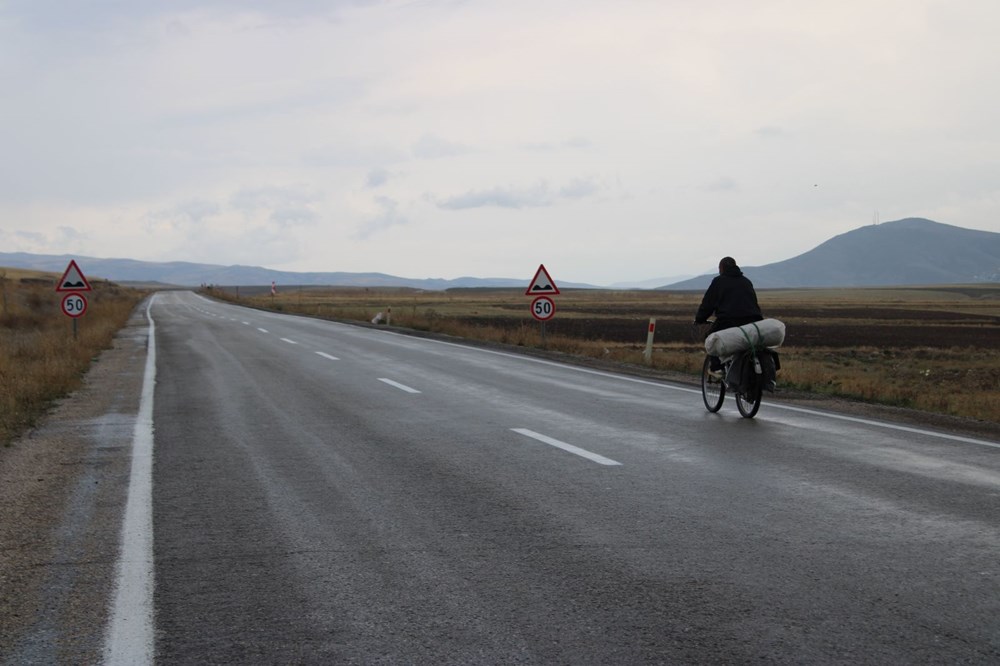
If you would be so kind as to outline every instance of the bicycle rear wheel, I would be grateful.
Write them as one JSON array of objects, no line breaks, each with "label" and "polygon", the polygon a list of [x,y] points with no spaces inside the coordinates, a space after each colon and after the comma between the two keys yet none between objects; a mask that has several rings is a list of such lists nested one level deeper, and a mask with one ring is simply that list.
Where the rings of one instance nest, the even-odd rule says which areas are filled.
[{"label": "bicycle rear wheel", "polygon": [[741,415],[745,418],[753,418],[759,410],[762,398],[762,384],[758,377],[753,383],[753,387],[745,394],[738,391],[735,396],[737,407]]},{"label": "bicycle rear wheel", "polygon": [[726,388],[723,380],[715,377],[710,374],[710,357],[706,356],[703,365],[701,380],[702,393],[705,406],[711,412],[718,412],[724,401]]}]

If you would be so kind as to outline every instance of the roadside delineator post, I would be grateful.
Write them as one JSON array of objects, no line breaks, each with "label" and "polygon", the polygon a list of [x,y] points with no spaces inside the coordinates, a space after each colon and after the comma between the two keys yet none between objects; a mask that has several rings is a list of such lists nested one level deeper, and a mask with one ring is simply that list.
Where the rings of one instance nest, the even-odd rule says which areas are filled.
[{"label": "roadside delineator post", "polygon": [[647,365],[651,365],[652,361],[652,352],[655,329],[655,325],[656,319],[651,317],[649,322],[646,346],[644,353],[644,360]]}]

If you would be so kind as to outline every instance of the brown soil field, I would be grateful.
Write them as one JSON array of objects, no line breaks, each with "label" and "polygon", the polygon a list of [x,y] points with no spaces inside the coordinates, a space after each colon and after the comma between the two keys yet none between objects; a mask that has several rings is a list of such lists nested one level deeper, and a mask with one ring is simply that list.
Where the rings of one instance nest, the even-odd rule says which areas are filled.
[{"label": "brown soil field", "polygon": [[[778,310],[767,313],[788,325],[785,346],[822,346],[845,347],[883,346],[888,339],[897,348],[938,347],[975,347],[1000,349],[1000,320],[969,324],[943,316],[926,319],[933,325],[918,325],[913,321],[895,324],[864,322],[862,318],[853,313],[841,319],[827,314],[817,318],[819,322],[798,321],[784,312]],[[621,343],[645,342],[648,319],[612,317],[589,318],[562,318],[557,316],[545,324],[549,333],[589,340],[602,340]],[[690,340],[691,320],[657,317],[655,335],[656,342],[685,342]],[[457,319],[471,326],[492,326],[504,329],[515,329],[525,324],[525,317],[479,316],[465,316]]]},{"label": "brown soil field", "polygon": [[[1000,289],[983,288],[979,291],[967,289],[978,302],[972,304],[973,309],[995,312],[965,312],[967,296],[963,291],[955,291],[956,300],[945,302],[929,301],[925,308],[902,307],[890,302],[876,303],[876,307],[803,305],[783,303],[783,293],[762,291],[760,297],[766,316],[782,320],[787,326],[786,346],[823,346],[842,347],[884,346],[890,340],[893,347],[906,348],[929,347],[976,347],[1000,350],[1000,302],[982,297]],[[663,305],[649,303],[640,317],[636,302],[557,305],[558,315],[545,325],[551,333],[588,339],[618,342],[645,341],[648,317],[656,317],[656,342],[684,342],[690,339],[691,322],[698,298],[688,294],[683,304]],[[462,317],[463,321],[473,326],[490,325],[510,329],[523,325],[526,319],[524,314],[510,316],[488,315]],[[500,310],[526,310],[524,304],[497,305]],[[825,295],[817,290],[812,296],[821,301]]]}]

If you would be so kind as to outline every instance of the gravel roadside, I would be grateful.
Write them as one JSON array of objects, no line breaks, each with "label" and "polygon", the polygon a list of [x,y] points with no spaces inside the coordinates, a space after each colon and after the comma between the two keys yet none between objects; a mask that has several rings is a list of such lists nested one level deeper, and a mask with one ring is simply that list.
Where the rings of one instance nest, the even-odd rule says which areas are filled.
[{"label": "gravel roadside", "polygon": [[0,452],[0,662],[7,664],[99,663],[109,598],[111,594],[130,469],[132,436],[141,393],[146,352],[148,326],[144,304],[135,311],[110,348],[98,355],[79,390],[57,404],[36,428]]}]

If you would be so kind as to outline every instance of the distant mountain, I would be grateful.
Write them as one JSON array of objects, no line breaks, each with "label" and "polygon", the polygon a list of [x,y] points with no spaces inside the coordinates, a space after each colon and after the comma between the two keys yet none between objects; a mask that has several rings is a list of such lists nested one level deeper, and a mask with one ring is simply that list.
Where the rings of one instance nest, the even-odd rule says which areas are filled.
[{"label": "distant mountain", "polygon": [[[0,266],[58,273],[64,271],[71,259],[75,259],[88,279],[106,279],[116,282],[149,283],[190,287],[204,285],[234,286],[270,285],[272,281],[282,286],[345,286],[368,287],[404,287],[427,290],[485,287],[496,288],[527,288],[530,277],[523,279],[462,277],[454,279],[410,279],[379,273],[313,272],[289,272],[249,266],[226,266],[185,262],[156,263],[125,259],[109,259],[64,255],[40,255],[24,253],[0,253]],[[559,282],[560,288],[596,288],[592,285]]]},{"label": "distant mountain", "polygon": [[[741,268],[758,288],[889,286],[1000,282],[1000,233],[971,230],[918,218],[906,219],[864,227],[836,236],[804,254],[779,262],[762,266]],[[715,275],[706,275],[678,282],[660,288],[674,290],[705,289]]]},{"label": "distant mountain", "polygon": [[613,289],[629,290],[634,289],[654,289],[663,285],[685,280],[691,278],[691,274],[679,275],[668,277],[656,278],[638,281],[620,282],[611,284],[606,288]]},{"label": "distant mountain", "polygon": [[[833,238],[797,257],[764,266],[742,268],[758,288],[882,286],[1000,282],[1000,233],[971,230],[918,218],[907,219],[862,227]],[[531,279],[461,277],[454,279],[411,279],[380,273],[317,272],[300,273],[237,265],[229,266],[183,262],[156,263],[124,259],[106,259],[65,255],[40,255],[21,253],[0,253],[0,266],[61,273],[74,258],[88,279],[108,279],[116,282],[149,283],[187,287],[204,285],[233,286],[270,285],[272,281],[283,287],[308,286],[403,287],[427,290],[443,290],[453,288],[525,288]],[[614,284],[606,288],[619,289],[653,288],[677,290],[704,290],[714,274],[680,281],[676,278]],[[559,288],[600,288],[593,285],[558,281]]]}]

